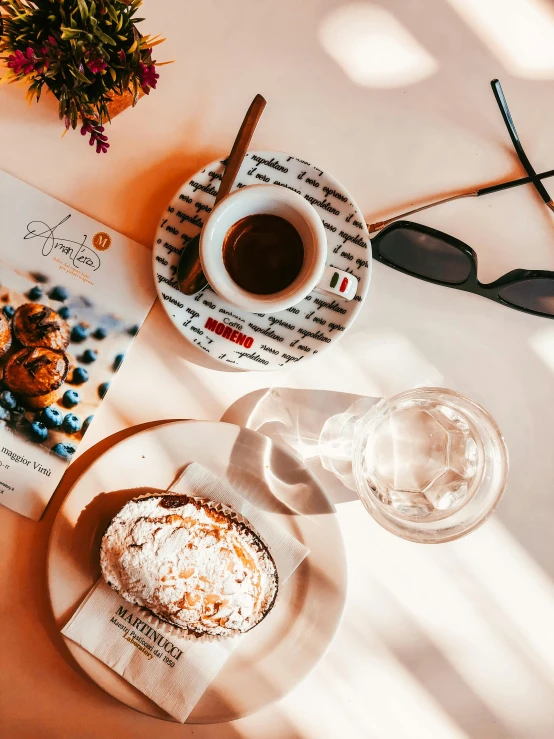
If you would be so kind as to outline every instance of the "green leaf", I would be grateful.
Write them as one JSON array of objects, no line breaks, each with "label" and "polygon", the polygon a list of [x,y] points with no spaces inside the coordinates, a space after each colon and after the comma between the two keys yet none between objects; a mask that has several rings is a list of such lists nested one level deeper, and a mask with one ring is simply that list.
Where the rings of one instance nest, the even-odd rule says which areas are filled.
[{"label": "green leaf", "polygon": [[74,100],[71,101],[70,110],[70,116],[71,126],[74,130],[75,129],[77,125],[78,114],[76,105],[74,101]]},{"label": "green leaf", "polygon": [[95,32],[96,36],[104,43],[111,45],[116,46],[116,42],[113,39],[98,28],[97,28]]},{"label": "green leaf", "polygon": [[77,2],[79,9],[82,21],[85,23],[88,17],[88,11],[87,6],[85,0],[77,0]]},{"label": "green leaf", "polygon": [[74,67],[68,67],[69,71],[71,75],[77,79],[77,80],[86,84],[90,84],[90,80],[82,73],[78,70],[73,68]]},{"label": "green leaf", "polygon": [[81,35],[81,31],[75,29],[67,28],[62,28],[62,40],[74,39],[79,37]]}]

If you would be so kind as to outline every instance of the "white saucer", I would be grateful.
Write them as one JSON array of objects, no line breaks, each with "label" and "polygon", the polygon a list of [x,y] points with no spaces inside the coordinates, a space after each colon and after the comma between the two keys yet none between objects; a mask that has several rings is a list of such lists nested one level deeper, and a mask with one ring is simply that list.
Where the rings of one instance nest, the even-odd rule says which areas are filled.
[{"label": "white saucer", "polygon": [[[255,712],[284,696],[313,669],[328,647],[338,627],[346,595],[346,566],[341,534],[332,504],[306,468],[288,452],[260,434],[231,424],[199,421],[175,421],[137,433],[115,445],[97,459],[77,481],[58,512],[51,535],[47,567],[49,593],[54,616],[60,630],[100,575],[98,554],[101,537],[110,520],[126,501],[150,488],[166,490],[182,467],[192,461],[197,461],[238,489],[256,490],[260,507],[268,497],[277,497],[283,504],[283,512],[275,515],[277,522],[308,547],[311,553],[280,591],[275,607],[265,620],[245,637],[200,700],[188,719],[189,723],[209,723],[233,720]],[[167,714],[108,667],[70,640],[64,639],[67,647],[78,664],[100,687],[131,708],[161,719],[172,720]]]},{"label": "white saucer", "polygon": [[[244,312],[229,305],[208,287],[194,296],[186,296],[179,291],[176,280],[177,267],[183,246],[200,231],[213,205],[225,166],[224,160],[212,162],[194,176],[179,189],[163,214],[156,235],[153,252],[154,275],[161,304],[176,327],[184,337],[219,362],[248,370],[273,370],[315,355],[337,340],[353,322],[367,294],[371,275],[371,246],[364,218],[348,192],[336,179],[314,166],[285,153],[252,151],[246,155],[232,190],[254,184],[272,183],[294,190],[311,203],[322,220],[326,230],[328,245],[328,265],[354,274],[359,280],[358,290],[354,300],[346,301],[313,292],[295,306],[276,314],[256,314]],[[236,344],[237,331],[244,335],[247,348]]]}]

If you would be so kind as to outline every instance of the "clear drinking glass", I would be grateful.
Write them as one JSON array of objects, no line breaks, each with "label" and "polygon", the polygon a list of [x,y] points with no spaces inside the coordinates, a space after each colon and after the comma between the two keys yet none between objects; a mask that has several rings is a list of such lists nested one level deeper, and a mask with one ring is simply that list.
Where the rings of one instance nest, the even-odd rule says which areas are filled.
[{"label": "clear drinking glass", "polygon": [[482,407],[463,395],[443,388],[417,388],[376,403],[371,399],[359,401],[346,413],[328,419],[322,431],[319,443],[320,458],[324,467],[338,475],[347,486],[355,490],[373,518],[391,532],[409,540],[425,543],[445,542],[461,537],[481,525],[493,512],[501,497],[507,481],[508,457],[504,439],[493,418]]}]

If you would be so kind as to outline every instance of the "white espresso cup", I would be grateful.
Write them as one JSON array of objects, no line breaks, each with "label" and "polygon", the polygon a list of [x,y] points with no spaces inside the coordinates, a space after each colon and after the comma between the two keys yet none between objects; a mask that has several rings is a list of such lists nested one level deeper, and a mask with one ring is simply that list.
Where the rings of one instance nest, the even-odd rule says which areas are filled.
[{"label": "white espresso cup", "polygon": [[[327,265],[328,252],[327,239],[324,226],[314,207],[300,195],[279,185],[267,185],[259,184],[238,189],[221,201],[209,215],[202,230],[200,240],[200,257],[203,271],[212,289],[231,305],[253,313],[270,313],[284,310],[299,302],[314,290],[348,300],[355,298],[359,280],[354,275]],[[243,218],[260,214],[279,216],[289,222],[296,230],[301,238],[304,252],[303,264],[298,274],[291,284],[278,292],[269,294],[252,293],[239,286],[231,277],[224,264],[223,247],[225,238],[231,227]]]}]

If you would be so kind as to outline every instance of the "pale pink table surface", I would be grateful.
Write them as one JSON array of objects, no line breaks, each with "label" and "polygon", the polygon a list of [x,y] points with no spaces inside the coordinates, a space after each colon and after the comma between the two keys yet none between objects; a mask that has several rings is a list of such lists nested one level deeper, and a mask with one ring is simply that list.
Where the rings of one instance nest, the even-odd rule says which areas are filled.
[{"label": "pale pink table surface", "polygon": [[[554,736],[554,454],[554,324],[461,293],[432,286],[376,265],[368,300],[358,321],[342,340],[312,362],[272,374],[220,372],[181,340],[156,304],[79,452],[134,424],[175,417],[218,420],[241,396],[273,386],[378,395],[425,383],[444,385],[468,394],[488,407],[504,430],[511,454],[511,472],[507,493],[494,519],[467,539],[437,547],[422,547],[397,540],[375,525],[356,500],[338,505],[349,565],[349,595],[342,628],[322,664],[280,704],[234,724],[198,727],[171,725],[131,712],[74,671],[53,646],[44,571],[45,548],[55,512],[83,460],[75,462],[39,525],[0,508],[1,625],[0,732],[7,739],[225,737],[334,739],[338,737],[540,739]],[[21,88],[0,88],[0,167],[149,246],[161,211],[176,187],[207,161],[227,153],[244,112],[255,93],[263,93],[269,103],[252,146],[287,151],[330,171],[349,188],[367,217],[380,218],[433,195],[522,175],[488,85],[491,78],[501,78],[520,134],[536,169],[554,168],[554,38],[550,6],[537,0],[498,2],[497,28],[523,33],[525,48],[501,49],[482,25],[478,30],[467,17],[479,3],[467,0],[462,19],[459,0],[382,0],[385,6],[435,62],[435,74],[417,83],[379,89],[355,84],[321,46],[320,28],[330,13],[348,4],[335,0],[169,0],[144,3],[145,29],[168,36],[157,57],[177,59],[162,70],[158,89],[113,123],[109,156],[96,156],[76,133],[62,138],[53,103],[27,108]],[[479,254],[481,280],[491,280],[515,267],[554,269],[554,219],[529,187],[485,198],[461,201],[421,215],[421,221],[470,242]],[[537,62],[533,71],[522,69],[525,53]],[[361,1],[362,12],[375,12],[375,6]]]}]

